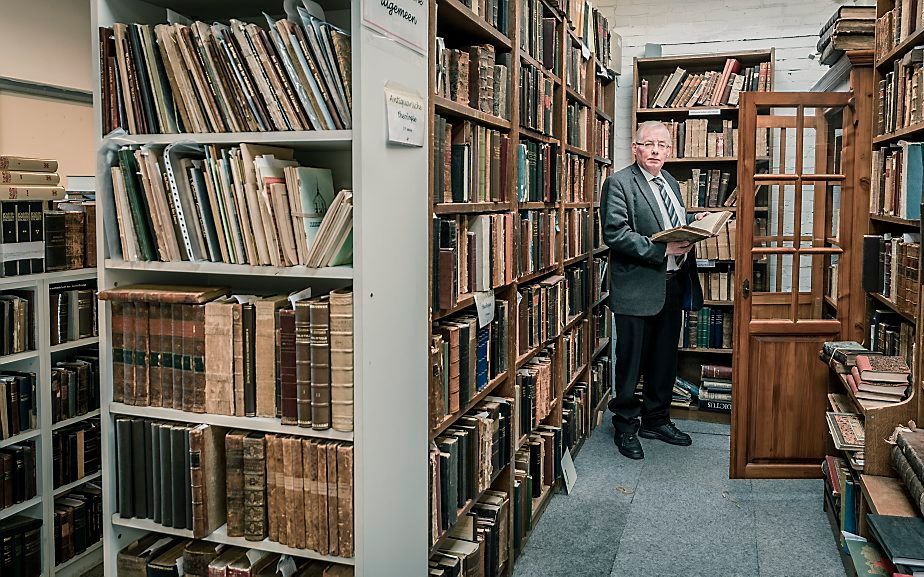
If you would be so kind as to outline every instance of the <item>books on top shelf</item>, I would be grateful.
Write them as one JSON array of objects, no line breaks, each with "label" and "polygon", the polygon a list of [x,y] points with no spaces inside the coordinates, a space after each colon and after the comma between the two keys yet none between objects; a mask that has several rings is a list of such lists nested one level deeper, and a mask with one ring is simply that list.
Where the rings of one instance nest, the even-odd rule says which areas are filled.
[{"label": "books on top shelf", "polygon": [[[903,42],[909,37],[921,29],[924,16],[924,7],[909,0],[898,0],[893,3],[892,8],[886,11],[876,19],[875,30],[875,40],[876,58],[881,59],[884,55]],[[851,15],[857,17],[869,17],[869,8],[863,9],[859,7],[849,7],[860,13]],[[875,17],[876,11],[872,9],[872,16]],[[839,13],[835,16],[843,16],[843,13]]]},{"label": "books on top shelf", "polygon": [[267,29],[251,22],[232,19],[227,24],[196,22],[185,24],[117,24],[99,29],[103,135],[120,128],[133,134],[319,130],[339,130],[351,128],[351,41],[349,33],[298,6],[298,20],[275,20],[264,13]]},{"label": "books on top shelf", "polygon": [[509,103],[508,90],[510,70],[509,53],[497,53],[495,47],[490,44],[463,46],[459,48],[447,48],[445,38],[436,37],[436,75],[434,89],[435,94],[487,114],[502,118],[509,118]]},{"label": "books on top shelf", "polygon": [[819,61],[824,65],[833,65],[843,54],[845,50],[866,50],[874,48],[875,41],[874,37],[876,29],[876,10],[874,6],[840,6],[820,30],[816,49],[821,56]]},{"label": "books on top shelf", "polygon": [[118,165],[111,168],[115,213],[106,217],[113,221],[106,229],[111,254],[121,254],[125,261],[183,261],[282,266],[305,265],[313,268],[352,263],[352,192],[344,189],[335,195],[330,170],[300,166],[292,149],[249,144],[229,147],[177,143],[162,149],[151,147],[123,147],[118,152]]},{"label": "books on top shelf", "polygon": [[564,0],[560,2],[554,2],[560,6],[563,4],[563,9],[573,28],[573,32],[577,39],[581,42],[593,53],[604,68],[609,68],[611,64],[611,28],[607,19],[600,10],[587,0]]},{"label": "books on top shelf", "polygon": [[732,218],[733,213],[729,211],[711,212],[702,219],[692,221],[690,224],[661,231],[652,235],[651,240],[658,242],[698,242],[719,235],[725,228],[726,223]]},{"label": "books on top shelf", "polygon": [[556,24],[558,20],[552,17],[545,17],[546,5],[540,0],[523,0],[519,5],[519,27],[520,49],[538,62],[549,71],[558,74],[560,66],[559,57],[560,40]]},{"label": "books on top shelf", "polygon": [[902,386],[907,386],[911,373],[910,369],[904,358],[900,356],[868,355],[861,354],[856,356],[856,368],[864,381],[875,381],[894,384]]},{"label": "books on top shelf", "polygon": [[[727,58],[722,71],[714,70],[701,73],[690,73],[679,65],[673,73],[665,75],[659,79],[655,77],[641,79],[637,97],[638,108],[671,108],[676,107],[687,108],[703,106],[737,105],[741,91],[767,92],[772,90],[772,79],[770,63],[766,62],[742,69],[741,62],[734,58]],[[659,82],[657,88],[653,89],[653,82]]]}]

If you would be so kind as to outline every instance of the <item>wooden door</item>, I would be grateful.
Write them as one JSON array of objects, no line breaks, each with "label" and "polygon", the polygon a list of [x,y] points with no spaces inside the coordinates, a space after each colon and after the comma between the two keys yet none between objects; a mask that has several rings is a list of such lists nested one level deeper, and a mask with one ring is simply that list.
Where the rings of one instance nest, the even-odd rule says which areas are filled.
[{"label": "wooden door", "polygon": [[817,358],[823,342],[840,338],[843,323],[826,306],[826,277],[831,265],[842,254],[836,239],[838,217],[832,197],[850,192],[843,189],[849,181],[844,174],[853,164],[842,161],[844,148],[852,145],[854,127],[843,118],[850,93],[742,93],[739,128],[739,182],[733,376],[734,382],[730,474],[733,478],[801,478],[819,476],[827,435],[825,420],[828,368]]}]

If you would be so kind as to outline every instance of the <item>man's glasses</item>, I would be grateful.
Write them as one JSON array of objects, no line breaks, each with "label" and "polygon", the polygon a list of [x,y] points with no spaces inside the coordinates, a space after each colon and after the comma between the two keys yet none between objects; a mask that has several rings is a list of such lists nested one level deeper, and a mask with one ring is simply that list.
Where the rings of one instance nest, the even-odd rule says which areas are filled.
[{"label": "man's glasses", "polygon": [[671,148],[671,144],[664,142],[659,141],[655,142],[648,141],[641,143],[636,143],[637,146],[644,149],[648,151],[654,150],[656,148],[659,150],[667,150]]}]

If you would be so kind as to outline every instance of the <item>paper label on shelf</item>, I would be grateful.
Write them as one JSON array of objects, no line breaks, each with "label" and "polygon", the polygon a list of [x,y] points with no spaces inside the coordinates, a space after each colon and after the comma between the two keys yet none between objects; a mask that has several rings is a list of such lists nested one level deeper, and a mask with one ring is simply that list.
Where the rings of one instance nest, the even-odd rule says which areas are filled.
[{"label": "paper label on shelf", "polygon": [[518,290],[517,292],[517,305],[519,306],[522,300],[522,295]]},{"label": "paper label on shelf", "polygon": [[562,460],[561,458],[562,471],[565,482],[566,493],[570,494],[577,479],[577,474],[570,451],[570,449],[566,448],[563,455]]},{"label": "paper label on shelf", "polygon": [[385,85],[385,93],[387,116],[388,142],[403,145],[419,147],[424,147],[425,125],[426,120],[423,98],[417,92],[401,88],[391,82]]},{"label": "paper label on shelf", "polygon": [[291,577],[297,570],[296,564],[293,558],[288,555],[283,555],[278,561],[276,569],[276,575],[283,577]]},{"label": "paper label on shelf", "polygon": [[477,292],[473,294],[477,311],[479,328],[482,328],[494,320],[495,310],[495,300],[494,289],[487,291]]},{"label": "paper label on shelf", "polygon": [[696,259],[697,267],[700,268],[715,268],[715,261],[710,260],[706,259]]},{"label": "paper label on shelf", "polygon": [[26,242],[6,244],[0,244],[0,262],[28,259],[43,259],[45,256],[45,241],[33,241],[31,242]]},{"label": "paper label on shelf", "polygon": [[363,0],[362,15],[363,23],[408,47],[422,54],[426,54],[428,29],[429,25],[428,6],[424,0]]},{"label": "paper label on shelf", "polygon": [[247,551],[246,556],[250,564],[253,565],[257,563],[265,554],[261,550],[251,549]]},{"label": "paper label on shelf", "polygon": [[183,556],[177,557],[176,564],[177,576],[182,577],[185,575],[184,566],[184,561]]},{"label": "paper label on shelf", "polygon": [[141,557],[145,557],[165,546],[171,542],[173,538],[167,537],[157,541],[138,556]]},{"label": "paper label on shelf", "polygon": [[721,115],[721,109],[715,108],[704,108],[700,109],[696,108],[689,111],[688,116],[716,116]]},{"label": "paper label on shelf", "polygon": [[581,47],[582,57],[586,60],[590,58],[591,54],[591,52],[587,45],[582,41],[581,43]]},{"label": "paper label on shelf", "polygon": [[311,289],[310,287],[300,291],[294,292],[289,295],[288,299],[293,309],[295,308],[295,304],[297,301],[306,299],[311,297]]}]

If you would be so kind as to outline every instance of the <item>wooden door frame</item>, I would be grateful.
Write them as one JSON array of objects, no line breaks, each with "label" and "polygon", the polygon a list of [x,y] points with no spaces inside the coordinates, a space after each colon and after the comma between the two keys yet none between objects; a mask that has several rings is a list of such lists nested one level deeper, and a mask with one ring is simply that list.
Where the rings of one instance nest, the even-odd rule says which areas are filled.
[{"label": "wooden door frame", "polygon": [[[806,93],[743,92],[741,96],[738,131],[739,143],[738,184],[739,188],[736,269],[735,299],[737,303],[733,328],[733,380],[735,384],[731,420],[731,444],[729,474],[731,478],[796,478],[819,477],[820,465],[802,464],[748,463],[754,422],[749,420],[751,399],[749,368],[750,335],[759,334],[791,334],[810,337],[835,333],[838,337],[846,331],[842,319],[793,322],[789,320],[760,320],[757,326],[752,328],[751,297],[744,294],[743,285],[745,281],[753,284],[753,264],[752,255],[754,226],[755,180],[791,181],[796,184],[795,203],[801,205],[801,182],[792,177],[775,175],[756,179],[756,136],[758,107],[811,108],[849,107],[850,93]],[[845,113],[842,146],[844,150],[853,150],[856,126]],[[798,117],[795,128],[798,132],[796,143],[796,173],[802,173],[803,133],[803,116]],[[851,192],[851,180],[847,173],[842,183],[842,198]],[[801,236],[801,219],[794,219],[794,236]],[[852,168],[852,162],[843,162],[844,172]],[[794,261],[793,266],[798,270],[798,263]],[[806,254],[813,252],[802,250]]]}]

